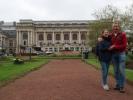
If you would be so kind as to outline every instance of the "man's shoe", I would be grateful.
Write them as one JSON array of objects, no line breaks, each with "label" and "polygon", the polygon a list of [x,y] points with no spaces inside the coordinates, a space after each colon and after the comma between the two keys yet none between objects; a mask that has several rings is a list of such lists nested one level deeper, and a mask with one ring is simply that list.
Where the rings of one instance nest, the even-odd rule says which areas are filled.
[{"label": "man's shoe", "polygon": [[121,88],[119,89],[120,93],[125,93],[125,92],[124,88]]},{"label": "man's shoe", "polygon": [[119,87],[115,87],[114,90],[120,90],[120,88]]}]

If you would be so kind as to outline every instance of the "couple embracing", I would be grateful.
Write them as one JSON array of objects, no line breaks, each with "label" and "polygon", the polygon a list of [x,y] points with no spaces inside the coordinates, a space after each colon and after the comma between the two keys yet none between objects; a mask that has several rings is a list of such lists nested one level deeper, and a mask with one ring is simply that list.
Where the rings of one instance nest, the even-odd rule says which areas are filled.
[{"label": "couple embracing", "polygon": [[114,88],[114,90],[118,90],[120,93],[124,93],[125,91],[124,87],[125,83],[125,65],[126,55],[125,55],[127,43],[126,33],[121,31],[120,25],[119,22],[114,22],[112,26],[112,31],[110,32],[106,29],[104,29],[101,35],[98,39],[98,41],[96,49],[96,53],[99,59],[101,65],[102,77],[102,83],[103,89],[108,91],[109,89],[109,87],[107,81],[109,66],[112,61],[114,68],[114,72],[115,76],[116,84]]}]

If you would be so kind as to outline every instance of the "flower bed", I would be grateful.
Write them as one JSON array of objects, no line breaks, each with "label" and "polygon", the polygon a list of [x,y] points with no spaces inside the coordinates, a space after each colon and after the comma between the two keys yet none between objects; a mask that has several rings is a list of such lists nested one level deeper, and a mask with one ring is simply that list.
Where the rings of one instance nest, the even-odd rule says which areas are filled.
[{"label": "flower bed", "polygon": [[24,60],[17,58],[15,59],[14,60],[14,64],[24,64]]}]

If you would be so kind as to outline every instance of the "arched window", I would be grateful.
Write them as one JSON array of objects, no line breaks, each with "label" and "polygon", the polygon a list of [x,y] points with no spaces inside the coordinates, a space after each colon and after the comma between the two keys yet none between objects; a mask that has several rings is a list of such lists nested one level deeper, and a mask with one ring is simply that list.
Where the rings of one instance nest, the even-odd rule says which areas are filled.
[{"label": "arched window", "polygon": [[60,34],[56,34],[56,40],[60,40]]},{"label": "arched window", "polygon": [[69,34],[64,34],[64,40],[69,40]]},{"label": "arched window", "polygon": [[47,40],[52,40],[52,34],[47,34]]},{"label": "arched window", "polygon": [[81,34],[81,40],[85,40],[86,39],[85,34]]},{"label": "arched window", "polygon": [[73,34],[73,40],[77,40],[77,34]]},{"label": "arched window", "polygon": [[23,39],[28,39],[28,34],[27,33],[23,33]]},{"label": "arched window", "polygon": [[43,34],[39,34],[38,38],[40,39],[38,40],[44,40]]}]

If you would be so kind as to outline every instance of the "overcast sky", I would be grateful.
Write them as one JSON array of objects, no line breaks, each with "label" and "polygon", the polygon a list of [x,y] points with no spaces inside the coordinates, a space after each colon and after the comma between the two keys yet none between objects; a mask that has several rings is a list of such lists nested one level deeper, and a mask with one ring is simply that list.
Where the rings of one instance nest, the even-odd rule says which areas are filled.
[{"label": "overcast sky", "polygon": [[92,15],[96,10],[104,8],[106,5],[110,4],[124,10],[125,7],[130,6],[133,2],[133,0],[0,0],[0,20],[9,21],[19,21],[19,19],[25,19],[42,20],[90,20],[94,19],[94,15],[93,17]]}]

